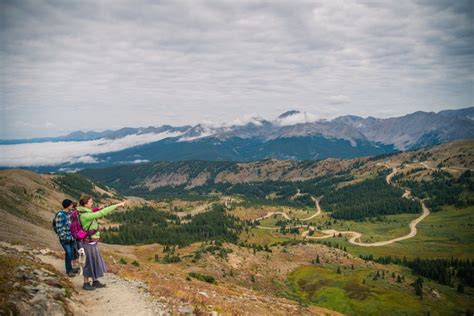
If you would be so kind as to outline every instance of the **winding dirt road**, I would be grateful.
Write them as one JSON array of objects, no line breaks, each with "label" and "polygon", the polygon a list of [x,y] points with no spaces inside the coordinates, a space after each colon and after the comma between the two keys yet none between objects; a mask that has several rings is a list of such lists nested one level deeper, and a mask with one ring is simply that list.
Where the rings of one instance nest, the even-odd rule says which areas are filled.
[{"label": "winding dirt road", "polygon": [[[304,231],[301,235],[303,238],[315,240],[321,239],[325,239],[339,235],[346,235],[351,236],[349,243],[359,246],[366,247],[374,247],[385,246],[400,241],[415,237],[417,233],[417,224],[419,223],[430,214],[430,212],[423,200],[419,200],[422,207],[422,214],[418,217],[409,223],[410,232],[406,235],[389,240],[370,243],[361,242],[360,239],[363,235],[361,233],[354,231],[321,230],[320,232],[324,236],[311,236],[308,234],[312,231],[316,231],[316,228],[312,226],[300,225],[295,227],[308,227],[308,230]],[[309,217],[304,219],[300,219],[300,221],[307,221],[321,214],[321,210],[318,199],[311,197],[315,203],[317,212]],[[264,216],[256,219],[256,221],[267,218],[273,215],[281,215],[288,220],[292,220],[285,212],[269,212]],[[392,171],[386,178],[387,184],[391,184],[392,177],[397,173],[396,167],[392,166]],[[411,198],[411,191],[406,189],[402,196],[404,198]],[[257,227],[262,229],[277,230],[280,228],[276,227],[267,227],[258,225]]]},{"label": "winding dirt road", "polygon": [[[311,196],[311,198],[315,203],[315,207],[316,205],[317,212],[308,217],[303,219],[298,219],[301,221],[307,221],[320,215],[321,214],[321,210],[319,202],[319,199],[317,199]],[[265,219],[274,215],[279,215],[283,216],[283,217],[288,220],[292,220],[291,219],[288,214],[287,214],[283,212],[268,212],[267,214],[263,216],[253,220],[254,221],[258,221],[264,219]],[[256,227],[263,229],[272,230],[277,230],[280,228],[278,227],[269,227],[257,225]],[[298,227],[306,227],[306,225],[301,225],[299,226],[295,226]]]}]

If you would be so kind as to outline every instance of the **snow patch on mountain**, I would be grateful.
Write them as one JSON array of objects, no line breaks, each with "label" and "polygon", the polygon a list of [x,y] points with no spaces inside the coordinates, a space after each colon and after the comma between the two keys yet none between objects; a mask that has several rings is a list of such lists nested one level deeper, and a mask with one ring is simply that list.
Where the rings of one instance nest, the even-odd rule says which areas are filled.
[{"label": "snow patch on mountain", "polygon": [[215,134],[215,127],[208,125],[203,124],[199,124],[189,130],[185,133],[178,140],[178,142],[188,142],[196,140],[202,138],[211,136]]}]

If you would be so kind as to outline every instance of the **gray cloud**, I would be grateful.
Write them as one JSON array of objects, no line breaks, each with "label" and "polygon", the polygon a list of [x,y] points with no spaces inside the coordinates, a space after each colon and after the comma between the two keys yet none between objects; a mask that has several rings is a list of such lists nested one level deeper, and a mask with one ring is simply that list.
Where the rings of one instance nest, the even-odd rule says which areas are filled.
[{"label": "gray cloud", "polygon": [[344,114],[383,116],[403,114],[417,110],[437,110],[473,106],[473,1],[451,1],[384,2],[374,1],[140,1],[0,1],[0,8],[0,95],[1,119],[0,138],[10,138],[54,135],[77,129],[94,130],[132,126],[171,124],[191,124],[206,120],[224,122],[251,113],[265,117],[277,116],[283,109],[295,108],[328,117]]}]

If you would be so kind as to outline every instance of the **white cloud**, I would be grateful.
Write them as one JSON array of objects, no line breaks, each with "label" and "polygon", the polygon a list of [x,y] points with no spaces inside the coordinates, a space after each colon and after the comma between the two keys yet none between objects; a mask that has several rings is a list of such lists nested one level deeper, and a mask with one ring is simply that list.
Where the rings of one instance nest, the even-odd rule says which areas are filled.
[{"label": "white cloud", "polygon": [[233,120],[229,122],[224,123],[223,126],[227,127],[238,126],[244,126],[249,124],[253,124],[257,126],[261,126],[263,125],[262,120],[263,122],[263,118],[254,114],[249,114]]},{"label": "white cloud", "polygon": [[79,171],[83,169],[80,168],[59,168],[58,171],[61,172],[74,173]]},{"label": "white cloud", "polygon": [[275,121],[278,125],[283,126],[308,123],[314,122],[322,120],[322,118],[314,114],[306,112],[297,112],[297,113],[281,118],[279,118]]},{"label": "white cloud", "polygon": [[139,163],[143,163],[148,162],[150,161],[146,159],[137,159],[131,162],[135,164]]},{"label": "white cloud", "polygon": [[94,157],[90,155],[84,155],[86,156],[77,157],[73,158],[70,162],[71,162],[71,164],[75,163],[79,163],[90,164],[97,163],[100,161]]},{"label": "white cloud", "polygon": [[57,165],[67,163],[94,163],[98,162],[94,155],[119,151],[124,149],[157,141],[170,137],[176,137],[183,134],[179,132],[165,132],[157,134],[153,133],[136,135],[128,135],[122,138],[114,139],[101,139],[90,141],[54,142],[33,143],[9,145],[0,145],[0,166],[9,167],[34,166],[44,166]]}]

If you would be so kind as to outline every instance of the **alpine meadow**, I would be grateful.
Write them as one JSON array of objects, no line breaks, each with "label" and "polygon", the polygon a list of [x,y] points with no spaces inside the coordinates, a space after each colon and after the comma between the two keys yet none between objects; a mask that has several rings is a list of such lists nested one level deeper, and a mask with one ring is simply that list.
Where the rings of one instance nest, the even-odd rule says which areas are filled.
[{"label": "alpine meadow", "polygon": [[1,42],[0,121],[0,315],[362,315],[474,315],[474,1],[271,1],[128,1],[0,0]]}]

